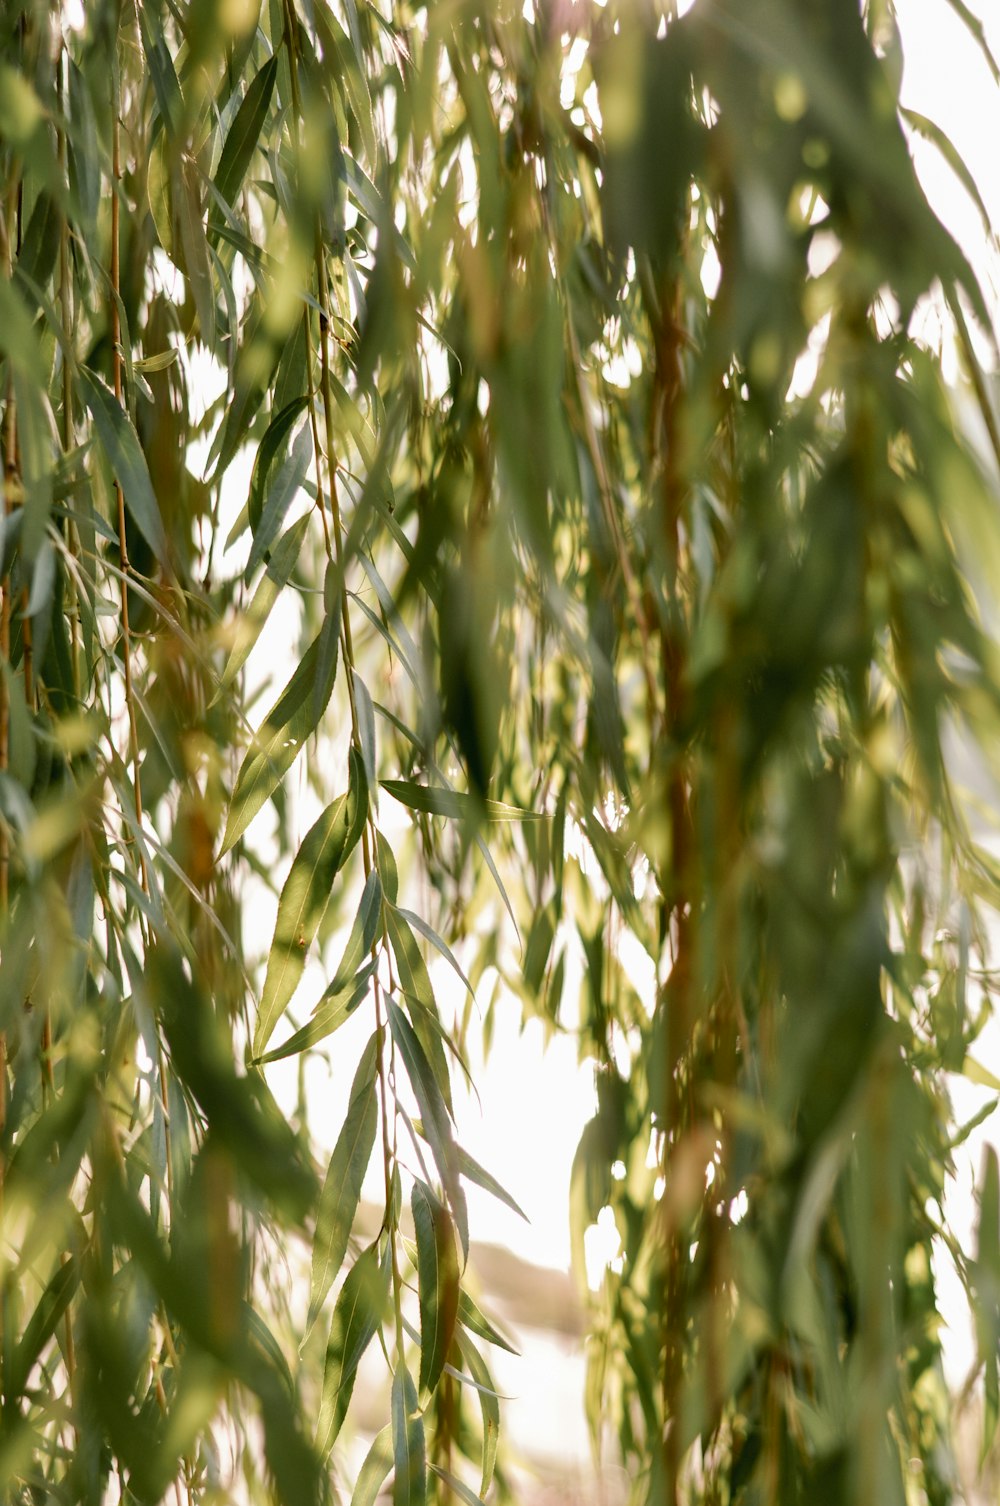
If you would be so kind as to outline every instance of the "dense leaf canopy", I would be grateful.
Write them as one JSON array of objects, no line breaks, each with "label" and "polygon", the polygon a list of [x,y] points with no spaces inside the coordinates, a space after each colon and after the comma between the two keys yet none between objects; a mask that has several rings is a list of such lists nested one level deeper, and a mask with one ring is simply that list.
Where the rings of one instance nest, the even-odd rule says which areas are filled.
[{"label": "dense leaf canopy", "polygon": [[[946,1503],[957,1490],[939,1337],[936,1261],[953,1259],[975,1312],[987,1451],[1000,1414],[1000,1187],[995,1156],[986,1160],[976,1249],[961,1250],[942,1209],[955,1144],[947,1073],[1000,1086],[969,1054],[992,991],[983,915],[1000,897],[1000,872],[945,751],[957,746],[988,797],[1000,748],[1000,664],[986,588],[998,578],[997,424],[976,351],[993,351],[989,310],[965,256],[929,208],[912,168],[907,132],[918,129],[976,189],[936,126],[899,108],[899,40],[888,0],[627,0],[86,0],[7,0],[0,13],[0,391],[5,501],[0,520],[0,1475],[11,1500],[328,1500],[473,1501],[507,1489],[488,1346],[507,1342],[469,1289],[467,1184],[515,1201],[462,1147],[452,1088],[471,1035],[513,1008],[577,1036],[597,1089],[572,1174],[573,1245],[610,1208],[622,1247],[592,1304],[586,1403],[595,1438],[623,1464],[635,1503]],[[269,1064],[328,1052],[347,1104],[329,1161],[317,1161],[308,1094],[282,1113]],[[356,1377],[381,1349],[386,1377],[384,1423],[358,1473],[345,1464]],[[965,361],[960,405],[922,331],[935,306]],[[360,1236],[361,1185],[375,1174],[385,1205],[380,1227]]]}]

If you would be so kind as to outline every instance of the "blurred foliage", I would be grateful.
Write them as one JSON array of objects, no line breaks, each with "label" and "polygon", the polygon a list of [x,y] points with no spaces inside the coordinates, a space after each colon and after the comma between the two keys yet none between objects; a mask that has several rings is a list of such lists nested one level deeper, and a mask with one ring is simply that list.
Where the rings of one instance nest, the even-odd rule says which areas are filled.
[{"label": "blurred foliage", "polygon": [[[635,1503],[946,1503],[957,1495],[933,1259],[953,1258],[975,1314],[988,1453],[1000,1419],[1000,1195],[995,1155],[985,1161],[976,1250],[963,1251],[944,1220],[943,1191],[957,1141],[946,1074],[1000,1086],[968,1053],[992,997],[984,914],[1000,898],[1000,870],[954,781],[952,747],[993,794],[1000,737],[1000,663],[985,586],[998,577],[997,420],[975,350],[993,338],[977,279],[917,185],[898,103],[900,44],[889,0],[700,0],[681,17],[669,0],[450,0],[430,6],[383,0],[7,0],[0,15],[0,382],[5,499],[0,529],[0,1479],[10,1500],[352,1500],[371,1504],[389,1477],[395,1506],[505,1494],[499,1403],[481,1345],[506,1342],[466,1289],[469,1181],[517,1204],[459,1145],[451,1086],[471,1033],[517,1000],[595,1064],[596,1110],[581,1139],[570,1190],[574,1248],[609,1209],[621,1244],[594,1301],[586,1402],[597,1445],[618,1451]],[[353,1018],[368,1020],[360,1060],[332,1059],[350,1097],[330,1159],[316,1164],[308,1092],[286,1117],[268,1087],[268,1063],[313,1055]],[[340,1443],[364,1351],[381,1348],[390,1380],[384,1427],[353,1480]],[[958,340],[983,449],[971,442],[922,330],[934,304]],[[354,1227],[364,1177],[375,1166],[385,1188],[382,1226],[362,1249]],[[932,121],[905,116],[976,189]],[[256,933],[265,892],[277,906],[271,945]]]}]

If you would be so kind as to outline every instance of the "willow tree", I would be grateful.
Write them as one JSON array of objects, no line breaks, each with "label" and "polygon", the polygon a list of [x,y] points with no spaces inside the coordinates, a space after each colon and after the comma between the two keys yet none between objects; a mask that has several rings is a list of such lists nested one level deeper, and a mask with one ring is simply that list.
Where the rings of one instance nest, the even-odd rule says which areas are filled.
[{"label": "willow tree", "polygon": [[[467,1181],[511,1198],[462,1148],[450,1086],[479,1015],[520,1008],[578,1036],[598,1090],[572,1174],[574,1241],[610,1206],[622,1247],[594,1303],[586,1406],[597,1438],[620,1454],[635,1502],[946,1502],[956,1496],[933,1261],[936,1246],[956,1261],[976,1316],[988,1451],[1000,1408],[1000,1194],[995,1156],[985,1162],[977,1249],[962,1251],[945,1221],[942,1195],[956,1140],[946,1074],[988,1074],[967,1055],[992,987],[983,916],[1000,883],[944,750],[962,744],[988,795],[1000,745],[1000,668],[986,593],[997,568],[997,424],[974,351],[990,341],[989,308],[961,251],[928,207],[909,160],[908,130],[930,136],[974,192],[960,160],[932,123],[899,110],[899,44],[889,0],[700,0],[681,18],[672,2],[329,0],[6,0],[0,20],[0,336],[4,474],[0,640],[0,1474],[11,1500],[255,1499],[372,1501],[389,1476],[396,1506],[494,1493],[499,1407],[485,1354],[502,1336],[467,1291]],[[330,1162],[316,1163],[307,1094],[289,1119],[269,1090],[270,1062],[325,1051],[351,1092]],[[362,1353],[381,1347],[387,1376],[385,1427],[351,1480],[341,1438]],[[961,423],[921,317],[939,306],[965,355],[968,400]],[[374,1238],[353,1228],[368,1166],[379,1168],[385,1211]],[[244,911],[270,885],[277,914],[269,944]],[[367,1022],[359,1060],[340,1048],[348,1018]]]}]

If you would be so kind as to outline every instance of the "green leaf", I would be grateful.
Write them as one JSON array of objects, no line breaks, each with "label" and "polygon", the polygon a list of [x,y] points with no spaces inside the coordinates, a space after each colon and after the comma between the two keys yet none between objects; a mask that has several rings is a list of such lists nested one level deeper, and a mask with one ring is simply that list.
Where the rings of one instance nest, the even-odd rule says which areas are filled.
[{"label": "green leaf", "polygon": [[227,203],[234,206],[256,148],[268,110],[277,72],[277,58],[272,55],[261,68],[253,79],[230,127],[214,178],[215,186]]},{"label": "green leaf", "polygon": [[258,308],[254,309],[248,320],[250,327],[236,358],[234,385],[231,398],[210,455],[215,467],[212,479],[219,481],[240,447],[247,441],[254,418],[261,405],[275,372],[281,352]]},{"label": "green leaf", "polygon": [[198,325],[202,341],[213,349],[216,339],[215,291],[209,247],[205,232],[200,181],[197,168],[190,158],[184,155],[176,166],[173,178],[173,204],[183,252],[184,270],[188,280],[198,317]]},{"label": "green leaf", "polygon": [[962,1065],[962,1075],[975,1084],[988,1088],[993,1091],[1000,1092],[1000,1078],[972,1057],[967,1054]]},{"label": "green leaf", "polygon": [[291,867],[281,893],[253,1043],[253,1055],[260,1058],[279,1019],[296,989],[304,968],[306,953],[314,938],[330,898],[334,880],[360,838],[367,819],[367,784],[362,760],[353,747],[350,752],[348,790],[326,808],[305,837]]},{"label": "green leaf", "polygon": [[415,1179],[411,1195],[411,1205],[416,1239],[421,1345],[421,1354],[418,1386],[421,1393],[432,1392],[436,1389],[453,1339],[457,1318],[460,1283],[459,1268],[452,1220],[446,1208],[425,1183]]},{"label": "green leaf", "polygon": [[37,764],[36,739],[30,711],[27,704],[23,671],[13,671],[7,661],[2,661],[2,669],[7,688],[8,702],[8,771],[21,785],[25,791],[31,792]]},{"label": "green leaf", "polygon": [[267,566],[250,602],[237,618],[235,639],[213,699],[214,705],[235,680],[257,641],[274,604],[295,568],[309,520],[308,513],[293,523],[274,548]]},{"label": "green leaf", "polygon": [[[509,1208],[526,1222],[531,1222],[520,1206],[506,1189],[461,1146],[456,1146],[459,1163],[462,1175],[490,1193]],[[422,1120],[414,1120],[414,1127],[421,1136],[424,1134]]]},{"label": "green leaf", "polygon": [[353,680],[361,747],[367,773],[371,800],[376,813],[378,809],[377,801],[378,793],[376,738],[373,703],[367,687],[355,670]]},{"label": "green leaf", "polygon": [[382,1486],[393,1465],[394,1459],[391,1421],[376,1436],[363,1462],[351,1499],[351,1506],[374,1506]]},{"label": "green leaf", "polygon": [[451,1491],[469,1506],[484,1506],[483,1500],[463,1482],[448,1470],[432,1462],[428,1465],[432,1472],[447,1484]]},{"label": "green leaf", "polygon": [[520,1206],[505,1188],[463,1148],[458,1147],[459,1165],[464,1176],[490,1193],[526,1222],[531,1222]]},{"label": "green leaf", "polygon": [[1000,1166],[995,1148],[988,1144],[984,1149],[982,1178],[979,1194],[979,1216],[977,1228],[977,1249],[974,1278],[978,1303],[975,1311],[979,1356],[985,1366],[983,1455],[992,1444],[1000,1418],[1000,1280]]},{"label": "green leaf", "polygon": [[312,455],[312,436],[310,424],[305,423],[296,438],[290,453],[269,484],[265,504],[255,531],[252,544],[243,577],[248,580],[271,546],[295,497],[305,481]]},{"label": "green leaf", "polygon": [[179,353],[176,346],[133,361],[135,370],[151,374],[155,374],[168,369],[178,361]]},{"label": "green leaf", "polygon": [[382,914],[382,890],[377,871],[373,868],[366,881],[357,912],[340,963],[324,997],[340,992],[346,985],[370,951],[377,935]]},{"label": "green leaf", "polygon": [[394,1463],[393,1506],[425,1506],[427,1498],[426,1459],[423,1420],[417,1408],[417,1400],[412,1381],[406,1368],[401,1363],[393,1378],[391,1408]]},{"label": "green leaf", "polygon": [[295,1384],[285,1355],[275,1335],[261,1316],[249,1302],[244,1301],[241,1305],[241,1315],[252,1341],[266,1358],[274,1371],[280,1378],[289,1396],[293,1397],[295,1393]]},{"label": "green leaf", "polygon": [[388,1012],[391,1031],[402,1058],[421,1112],[425,1132],[458,1227],[466,1260],[468,1253],[467,1213],[465,1197],[461,1186],[457,1150],[451,1134],[448,1109],[434,1074],[414,1029],[391,997],[388,1001]]},{"label": "green leaf", "polygon": [[[307,399],[300,395],[280,409],[272,419],[262,438],[255,457],[247,506],[250,525],[254,531],[258,528],[262,514],[266,495],[270,485],[271,477],[297,418],[306,406]],[[227,545],[233,542],[237,534],[235,527],[227,541]]]},{"label": "green leaf", "polygon": [[51,505],[53,464],[50,416],[46,394],[46,373],[41,348],[23,302],[9,281],[0,280],[0,349],[6,353],[13,382],[20,457],[20,475],[24,490],[25,521],[23,547],[29,560],[33,559],[43,540]]},{"label": "green leaf", "polygon": [[416,811],[467,821],[473,823],[481,819],[492,821],[533,821],[546,819],[544,813],[533,812],[490,799],[480,800],[477,796],[440,787],[430,787],[403,780],[381,779],[380,786],[401,803]]},{"label": "green leaf", "polygon": [[58,1264],[5,1367],[5,1393],[11,1399],[21,1396],[32,1369],[55,1332],[70,1303],[79,1283],[81,1272],[79,1259],[74,1255]]},{"label": "green leaf", "polygon": [[373,168],[378,165],[378,149],[372,104],[367,82],[361,65],[362,59],[356,55],[342,27],[325,0],[319,0],[314,12],[317,29],[323,45],[324,61],[335,73],[346,91],[353,115],[360,131],[365,154]]},{"label": "green leaf", "polygon": [[311,1019],[280,1046],[272,1049],[254,1060],[254,1064],[260,1066],[298,1054],[331,1035],[347,1021],[368,995],[370,981],[375,971],[375,962],[371,960],[355,976],[336,993],[327,990],[318,1003]]},{"label": "green leaf", "polygon": [[374,1033],[365,1049],[354,1078],[347,1115],[332,1154],[317,1210],[315,1236],[313,1241],[309,1325],[313,1323],[341,1267],[360,1199],[362,1183],[369,1163],[377,1128],[377,1086],[379,1039]]},{"label": "green leaf", "polygon": [[169,549],[146,461],[133,425],[113,393],[99,376],[85,368],[80,368],[79,375],[85,402],[91,413],[99,442],[122,489],[126,505],[141,533],[164,568],[169,568]]},{"label": "green leaf", "polygon": [[177,137],[181,130],[184,114],[184,103],[170,51],[158,27],[154,36],[151,22],[155,25],[155,13],[150,6],[137,6],[137,12],[143,48],[160,115],[169,137]]},{"label": "green leaf", "polygon": [[[318,638],[313,640],[275,705],[268,714],[253,740],[239,772],[231,803],[220,856],[230,849],[242,835],[279,784],[317,724],[315,689],[319,643]],[[332,692],[336,669],[335,663],[320,696],[320,712],[324,710]]]},{"label": "green leaf", "polygon": [[411,1009],[412,1023],[434,1073],[440,1091],[450,1114],[453,1110],[449,1072],[440,1033],[433,1025],[439,1021],[437,1006],[430,979],[420,948],[409,925],[408,914],[392,903],[385,911],[386,928],[396,963],[401,987],[409,1002],[414,1000],[421,1007]]},{"label": "green leaf", "polygon": [[43,190],[37,198],[28,223],[17,260],[16,271],[19,277],[26,277],[41,290],[45,288],[52,273],[57,258],[63,217],[59,204],[49,192]]},{"label": "green leaf", "polygon": [[171,176],[171,145],[164,132],[154,142],[149,155],[146,174],[146,191],[150,213],[160,245],[168,257],[176,264],[178,253],[175,246]]},{"label": "green leaf", "polygon": [[476,1382],[482,1417],[483,1433],[482,1478],[479,1495],[485,1498],[492,1482],[498,1446],[500,1417],[499,1400],[494,1382],[485,1361],[470,1340],[463,1338],[459,1340],[462,1353],[470,1373]]},{"label": "green leaf", "polygon": [[460,1293],[458,1311],[458,1320],[466,1328],[493,1345],[515,1355],[519,1352],[500,1332],[489,1320],[471,1297],[463,1288]]},{"label": "green leaf", "polygon": [[21,73],[6,65],[0,65],[0,133],[14,149],[26,147],[44,116],[45,112],[35,91]]},{"label": "green leaf", "polygon": [[439,934],[418,914],[402,907],[394,906],[396,914],[402,917],[410,926],[418,931],[447,961],[465,986],[469,994],[474,998],[474,991],[465,973],[459,964],[451,949]]},{"label": "green leaf", "polygon": [[900,114],[917,133],[936,147],[978,210],[985,234],[990,237],[993,233],[991,216],[978,185],[971,171],[947,134],[933,121],[921,113],[905,107],[900,109]]},{"label": "green leaf", "polygon": [[336,659],[342,624],[342,596],[339,586],[340,568],[335,560],[328,560],[324,580],[324,618],[321,630],[317,672],[317,690]]},{"label": "green leaf", "polygon": [[380,1325],[386,1296],[389,1271],[388,1261],[378,1262],[377,1241],[365,1250],[347,1275],[335,1306],[326,1354],[316,1446],[322,1458],[327,1457],[341,1429],[350,1401],[358,1364]]},{"label": "green leaf", "polygon": [[234,1163],[271,1202],[297,1219],[314,1203],[316,1192],[313,1176],[303,1161],[297,1141],[258,1074],[240,1075],[235,1070],[231,1037],[201,981],[186,976],[187,965],[175,946],[164,943],[146,954],[144,968],[134,968],[131,979],[141,1005],[160,1019],[170,1051],[170,1064],[174,1074],[199,1107],[215,1139],[230,1152]]}]

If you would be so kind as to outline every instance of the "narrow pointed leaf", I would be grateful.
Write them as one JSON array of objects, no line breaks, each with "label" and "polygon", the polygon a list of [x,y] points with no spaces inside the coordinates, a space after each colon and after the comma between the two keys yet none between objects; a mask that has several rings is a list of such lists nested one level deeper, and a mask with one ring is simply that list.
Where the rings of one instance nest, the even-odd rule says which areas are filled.
[{"label": "narrow pointed leaf", "polygon": [[460,1292],[458,1308],[458,1320],[466,1328],[491,1344],[513,1354],[520,1354],[517,1348],[510,1343],[488,1319],[465,1289]]},{"label": "narrow pointed leaf", "polygon": [[483,1436],[482,1478],[479,1495],[485,1498],[492,1482],[498,1446],[500,1417],[499,1400],[494,1382],[486,1364],[476,1347],[467,1339],[462,1339],[460,1346],[469,1371],[476,1382],[482,1416]]},{"label": "narrow pointed leaf", "polygon": [[20,1396],[27,1382],[30,1372],[54,1333],[76,1290],[81,1274],[79,1260],[74,1256],[60,1263],[41,1296],[35,1309],[27,1323],[20,1340],[9,1358],[5,1378],[7,1395],[12,1398]]},{"label": "narrow pointed leaf", "polygon": [[449,964],[465,986],[469,993],[474,999],[474,991],[465,973],[456,959],[452,950],[434,928],[415,912],[396,906],[397,912],[432,945]]},{"label": "narrow pointed leaf", "polygon": [[490,1193],[526,1222],[531,1222],[523,1210],[510,1193],[484,1168],[466,1151],[459,1145],[458,1156],[462,1175]]},{"label": "narrow pointed leaf", "polygon": [[367,772],[372,803],[377,813],[378,788],[376,738],[373,701],[365,684],[355,670],[354,677],[354,687],[361,746]]},{"label": "narrow pointed leaf", "polygon": [[184,114],[184,103],[170,51],[158,26],[154,34],[150,7],[137,6],[140,33],[149,73],[160,114],[168,136],[174,137],[179,133]]},{"label": "narrow pointed leaf", "polygon": [[293,862],[281,894],[253,1044],[254,1056],[261,1056],[277,1022],[295,991],[304,969],[305,958],[327,906],[335,877],[359,840],[367,818],[367,784],[362,760],[352,747],[348,790],[324,811],[307,834]]},{"label": "narrow pointed leaf", "polygon": [[328,1455],[342,1426],[349,1405],[358,1363],[380,1324],[385,1300],[389,1270],[387,1262],[379,1263],[376,1243],[362,1253],[346,1277],[335,1306],[327,1349],[317,1436],[317,1448],[323,1459]]},{"label": "narrow pointed leaf", "polygon": [[452,1492],[469,1506],[484,1506],[482,1499],[463,1482],[448,1470],[432,1462],[429,1466],[432,1472],[447,1484]]},{"label": "narrow pointed leaf", "polygon": [[545,819],[544,813],[531,811],[491,799],[480,799],[473,795],[439,787],[431,787],[404,780],[384,779],[379,783],[390,795],[409,808],[419,812],[474,822],[483,819],[490,821],[533,821]]},{"label": "narrow pointed leaf", "polygon": [[430,1023],[438,1019],[438,1011],[429,975],[418,944],[410,928],[405,913],[393,904],[385,912],[386,926],[402,989],[408,999],[416,1001],[422,1008],[411,1010],[413,1027],[434,1074],[438,1088],[450,1114],[453,1113],[451,1088],[447,1062],[439,1032]]},{"label": "narrow pointed leaf", "polygon": [[[232,799],[220,856],[230,849],[246,830],[291,766],[305,742],[317,724],[315,690],[319,641],[315,638],[255,736],[241,767]],[[321,695],[323,711],[332,692],[336,668],[335,664]]]},{"label": "narrow pointed leaf", "polygon": [[392,1430],[394,1462],[393,1506],[425,1506],[427,1498],[426,1458],[423,1420],[417,1408],[417,1400],[411,1378],[402,1366],[393,1377],[391,1404]]},{"label": "narrow pointed leaf", "polygon": [[277,57],[271,56],[253,79],[230,127],[214,178],[215,186],[227,203],[234,206],[256,148],[269,106],[277,72]]},{"label": "narrow pointed leaf", "polygon": [[[272,474],[279,464],[290,434],[298,417],[306,406],[306,397],[297,397],[280,409],[272,419],[259,445],[254,463],[247,506],[247,514],[251,527],[256,530],[260,522]],[[233,536],[231,532],[227,543],[233,543]]]},{"label": "narrow pointed leaf", "polygon": [[393,999],[387,1001],[390,1026],[420,1108],[428,1140],[455,1218],[466,1260],[468,1256],[468,1234],[466,1202],[460,1179],[457,1149],[452,1138],[448,1111],[433,1072],[414,1029]]},{"label": "narrow pointed leaf", "polygon": [[273,550],[266,569],[246,609],[240,614],[236,628],[236,637],[213,700],[217,701],[234,681],[256,643],[274,604],[296,565],[309,518],[305,515],[292,524]]},{"label": "narrow pointed leaf", "polygon": [[113,393],[99,376],[81,367],[79,374],[84,399],[93,419],[98,440],[123,491],[126,506],[140,531],[162,565],[169,566],[169,549],[147,464],[134,427]]},{"label": "narrow pointed leaf", "polygon": [[392,1425],[390,1422],[377,1434],[362,1464],[351,1499],[351,1506],[374,1506],[383,1484],[393,1466],[394,1459],[392,1435]]},{"label": "narrow pointed leaf", "polygon": [[457,1317],[460,1283],[459,1270],[452,1220],[446,1208],[426,1185],[418,1180],[413,1183],[411,1204],[416,1240],[420,1319],[421,1355],[418,1386],[421,1393],[435,1391],[453,1339]]},{"label": "narrow pointed leaf", "polygon": [[382,890],[377,871],[373,868],[367,879],[349,937],[335,975],[327,991],[329,996],[342,990],[370,952],[379,928],[382,910]]},{"label": "narrow pointed leaf", "polygon": [[[508,1191],[461,1146],[457,1144],[456,1149],[460,1168],[462,1175],[490,1193],[525,1221],[531,1223],[527,1215]],[[424,1132],[422,1121],[417,1119],[413,1121],[415,1130],[423,1136]]]},{"label": "narrow pointed leaf", "polygon": [[312,438],[310,425],[304,424],[294,442],[290,453],[270,483],[263,509],[254,533],[254,537],[244,573],[245,579],[249,579],[259,563],[264,559],[276,537],[291,504],[304,482],[312,455]]},{"label": "narrow pointed leaf", "polygon": [[303,1052],[334,1033],[349,1019],[368,995],[370,982],[375,970],[375,962],[371,960],[336,994],[328,992],[323,995],[310,1020],[279,1046],[254,1059],[254,1064],[260,1066]]},{"label": "narrow pointed leaf", "polygon": [[376,1134],[377,1116],[376,1086],[378,1061],[378,1035],[373,1035],[364,1052],[354,1078],[347,1115],[332,1154],[318,1205],[312,1256],[310,1307],[310,1324],[314,1321],[341,1267],[360,1199],[363,1179],[368,1166]]}]

